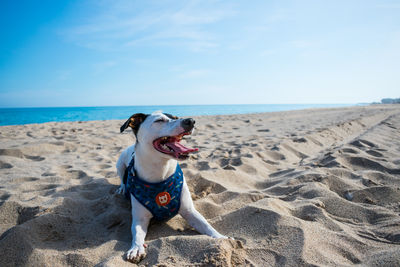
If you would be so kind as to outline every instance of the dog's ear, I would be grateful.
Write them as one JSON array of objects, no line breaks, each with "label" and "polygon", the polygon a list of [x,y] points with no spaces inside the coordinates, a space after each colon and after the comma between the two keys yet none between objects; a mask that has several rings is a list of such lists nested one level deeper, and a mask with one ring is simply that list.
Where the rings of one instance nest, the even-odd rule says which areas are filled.
[{"label": "dog's ear", "polygon": [[120,133],[122,133],[126,128],[130,127],[132,128],[135,135],[136,135],[139,129],[141,123],[146,119],[148,115],[146,114],[141,113],[137,113],[133,115],[120,127]]}]

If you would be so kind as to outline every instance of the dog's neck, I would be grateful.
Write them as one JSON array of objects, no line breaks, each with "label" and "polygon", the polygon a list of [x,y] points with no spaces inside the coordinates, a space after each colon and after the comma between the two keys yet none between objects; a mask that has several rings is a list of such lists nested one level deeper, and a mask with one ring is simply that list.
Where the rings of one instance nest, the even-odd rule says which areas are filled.
[{"label": "dog's neck", "polygon": [[148,182],[155,183],[163,181],[169,177],[176,171],[177,161],[173,159],[169,159],[157,156],[155,156],[153,151],[149,152],[147,149],[143,149],[139,142],[135,146],[135,158],[134,167],[138,176],[142,179]]}]

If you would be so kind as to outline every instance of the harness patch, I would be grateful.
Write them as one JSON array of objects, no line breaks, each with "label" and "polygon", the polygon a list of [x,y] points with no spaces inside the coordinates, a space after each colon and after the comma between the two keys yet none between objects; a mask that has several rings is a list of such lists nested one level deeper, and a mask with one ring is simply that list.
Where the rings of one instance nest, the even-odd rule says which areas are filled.
[{"label": "harness patch", "polygon": [[163,192],[159,193],[156,197],[156,203],[160,206],[165,206],[169,204],[171,200],[171,197],[168,192]]},{"label": "harness patch", "polygon": [[126,191],[126,197],[129,199],[131,195],[150,211],[155,219],[160,220],[166,220],[171,218],[178,213],[180,206],[181,193],[183,184],[183,173],[178,163],[177,165],[175,173],[165,180],[159,183],[149,183],[144,181],[137,176],[134,167],[134,156],[132,159],[128,167],[125,171],[127,176]]}]

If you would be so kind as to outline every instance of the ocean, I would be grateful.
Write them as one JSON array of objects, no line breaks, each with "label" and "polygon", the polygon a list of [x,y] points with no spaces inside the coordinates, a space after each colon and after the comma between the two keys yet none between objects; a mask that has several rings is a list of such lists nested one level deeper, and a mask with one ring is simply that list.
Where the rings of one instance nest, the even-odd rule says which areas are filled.
[{"label": "ocean", "polygon": [[138,112],[145,113],[151,113],[158,110],[178,116],[218,115],[233,114],[240,114],[268,112],[284,111],[311,108],[316,108],[339,107],[357,105],[355,104],[256,104],[252,105],[176,105],[154,106],[114,106],[92,107],[63,107],[29,108],[0,108],[0,126],[51,122],[74,121],[108,120],[117,119],[127,119],[133,114]]}]

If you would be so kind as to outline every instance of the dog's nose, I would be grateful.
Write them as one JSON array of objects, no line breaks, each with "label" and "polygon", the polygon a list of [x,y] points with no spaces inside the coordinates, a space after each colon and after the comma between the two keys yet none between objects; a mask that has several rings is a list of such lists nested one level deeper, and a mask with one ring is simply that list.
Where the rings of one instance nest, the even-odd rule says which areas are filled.
[{"label": "dog's nose", "polygon": [[190,118],[182,120],[181,124],[182,128],[186,131],[189,131],[193,129],[194,128],[195,120],[191,119],[193,118]]}]

